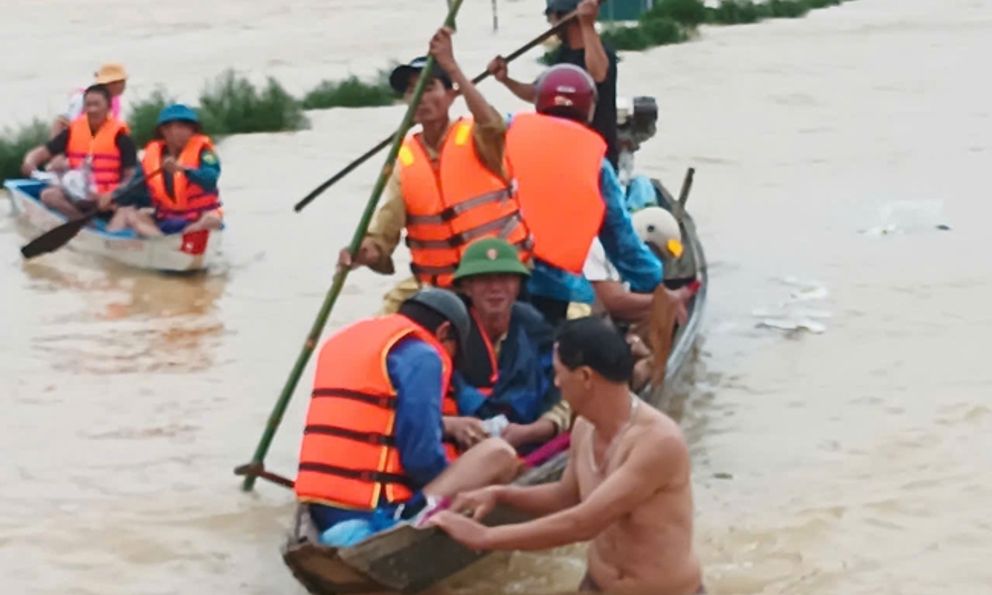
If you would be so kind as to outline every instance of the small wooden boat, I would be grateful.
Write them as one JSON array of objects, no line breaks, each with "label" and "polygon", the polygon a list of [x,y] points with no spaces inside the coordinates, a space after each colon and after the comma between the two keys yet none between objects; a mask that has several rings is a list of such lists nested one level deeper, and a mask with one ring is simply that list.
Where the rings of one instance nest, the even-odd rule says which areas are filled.
[{"label": "small wooden boat", "polygon": [[[299,505],[297,509],[292,529],[282,552],[285,562],[302,585],[310,592],[317,595],[356,593],[415,593],[461,570],[487,553],[468,550],[435,528],[418,529],[409,524],[401,524],[348,548],[333,548],[321,545],[307,505]],[[639,395],[653,406],[669,412],[677,403],[671,389],[686,372],[688,361],[700,332],[708,281],[705,257],[692,219],[659,182],[653,181],[659,201],[675,215],[681,226],[685,249],[683,256],[672,266],[667,267],[665,285],[674,289],[698,280],[699,288],[689,304],[689,318],[686,325],[678,329],[669,352],[663,383],[659,387],[646,386]],[[563,473],[568,453],[562,453],[522,475],[516,483],[528,486],[555,480]],[[493,525],[522,520],[519,514],[506,509],[494,511],[485,521]]]},{"label": "small wooden boat", "polygon": [[[205,230],[169,235],[158,238],[141,238],[131,230],[108,232],[102,220],[95,220],[69,242],[68,247],[78,252],[101,256],[129,266],[149,270],[175,272],[190,272],[203,270],[220,260],[222,230]],[[14,214],[39,235],[68,221],[63,215],[48,208],[40,201],[40,195],[46,184],[35,179],[6,180],[4,184],[10,194]]]}]

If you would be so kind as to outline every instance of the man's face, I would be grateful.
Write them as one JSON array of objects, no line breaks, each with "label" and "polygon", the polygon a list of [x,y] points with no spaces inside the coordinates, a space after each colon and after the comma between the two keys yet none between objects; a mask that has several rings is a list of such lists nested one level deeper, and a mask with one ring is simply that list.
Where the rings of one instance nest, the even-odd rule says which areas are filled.
[{"label": "man's face", "polygon": [[464,292],[471,300],[473,306],[483,318],[508,314],[520,291],[521,280],[519,275],[498,273],[500,274],[486,274],[473,276],[462,280],[461,285]]},{"label": "man's face", "polygon": [[104,95],[97,92],[90,92],[85,95],[84,100],[84,110],[88,118],[90,123],[95,125],[103,123],[107,118],[109,111],[109,105]]},{"label": "man's face", "polygon": [[[414,122],[423,125],[447,121],[449,109],[454,99],[454,91],[446,88],[438,78],[432,78],[427,84],[414,114]],[[405,102],[410,103],[417,80],[419,75],[413,74],[410,78],[404,97]]]},{"label": "man's face", "polygon": [[161,130],[162,135],[167,144],[173,147],[184,147],[195,132],[195,128],[191,123],[182,121],[172,121],[162,125]]},{"label": "man's face", "polygon": [[556,344],[553,355],[554,381],[556,386],[560,389],[562,398],[570,404],[577,413],[581,413],[588,396],[591,391],[591,369],[586,366],[580,366],[573,370],[565,366],[559,359],[557,346]]}]

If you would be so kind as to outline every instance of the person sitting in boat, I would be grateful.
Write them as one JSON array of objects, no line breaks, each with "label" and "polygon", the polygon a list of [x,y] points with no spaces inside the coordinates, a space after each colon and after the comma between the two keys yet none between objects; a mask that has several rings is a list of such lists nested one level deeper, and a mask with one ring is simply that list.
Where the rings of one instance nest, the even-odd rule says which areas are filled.
[{"label": "person sitting in boat", "polygon": [[194,110],[184,104],[174,104],[164,108],[158,117],[155,138],[146,146],[142,162],[145,191],[145,205],[151,204],[153,209],[132,207],[121,209],[108,226],[110,230],[132,228],[141,236],[150,237],[222,227],[222,211],[217,183],[220,175],[220,162],[210,138],[202,133],[198,116]]},{"label": "person sitting in boat", "polygon": [[[111,95],[111,104],[110,111],[113,117],[122,120],[122,96],[126,88],[127,73],[123,65],[116,63],[108,63],[101,66],[94,74],[94,84],[100,84],[106,86]],[[84,113],[84,100],[85,88],[80,88],[73,93],[71,97],[65,113],[59,116],[52,125],[52,137],[56,136],[68,127],[76,119]]]},{"label": "person sitting in boat", "polygon": [[110,114],[111,95],[106,86],[93,84],[84,94],[85,113],[74,120],[70,126],[43,145],[28,152],[22,165],[23,174],[30,176],[47,162],[47,169],[61,176],[76,173],[84,178],[81,192],[68,192],[61,185],[53,185],[44,189],[39,197],[44,204],[70,218],[78,218],[86,211],[98,210],[109,215],[115,208],[112,191],[130,180],[137,166],[137,151],[126,124]]},{"label": "person sitting in boat", "polygon": [[530,271],[520,260],[517,249],[507,241],[497,238],[483,238],[469,244],[454,275],[455,284],[467,303],[471,320],[470,332],[457,366],[456,384],[459,413],[468,417],[465,423],[474,430],[468,437],[468,446],[487,435],[487,427],[479,420],[491,420],[492,430],[516,448],[544,443],[567,427],[552,410],[560,401],[560,394],[553,381],[552,355],[553,329],[530,304],[517,301],[523,283],[530,275]]},{"label": "person sitting in boat", "polygon": [[[677,423],[659,411],[645,404],[628,389],[634,360],[625,341],[608,322],[593,316],[565,322],[558,337],[554,357],[555,375],[563,396],[579,416],[571,433],[568,463],[559,482],[534,486],[492,486],[455,496],[448,509],[429,516],[428,524],[438,526],[457,541],[474,550],[538,550],[591,540],[587,555],[587,571],[579,591],[665,595],[684,595],[703,592],[700,562],[693,550],[693,509],[690,462],[687,446]],[[528,522],[488,527],[477,522],[500,504],[537,518]]]},{"label": "person sitting in boat", "polygon": [[[436,62],[414,115],[421,129],[405,139],[386,189],[386,200],[376,214],[354,260],[346,247],[340,251],[340,266],[366,266],[381,274],[393,274],[394,266],[391,257],[405,227],[412,258],[411,268],[415,278],[402,282],[386,296],[385,312],[394,312],[400,303],[422,285],[452,287],[453,274],[466,244],[474,238],[498,235],[521,247],[527,247],[529,237],[514,200],[504,158],[505,122],[500,113],[488,103],[461,69],[453,54],[451,29],[442,28],[432,37],[429,50]],[[410,101],[417,80],[426,64],[426,58],[418,58],[393,70],[389,80],[393,89]],[[453,120],[449,113],[459,91],[464,98],[472,117]]]},{"label": "person sitting in boat", "polygon": [[[624,331],[637,361],[632,386],[637,389],[645,384],[652,374],[654,365],[652,353],[647,344],[651,341],[651,317],[657,318],[658,308],[673,308],[674,322],[680,325],[686,324],[688,316],[687,304],[692,292],[687,286],[674,290],[664,289],[665,296],[659,296],[657,288],[653,293],[633,292],[607,257],[598,239],[591,248],[583,269],[584,274],[591,284],[596,294],[596,299],[592,311],[594,315],[607,316]],[[681,257],[683,250],[681,231],[678,223],[669,211],[659,206],[650,206],[635,212],[631,219],[639,237],[666,267]],[[669,304],[658,304],[659,299],[665,299]],[[662,318],[667,326],[669,322],[666,316]]]},{"label": "person sitting in boat", "polygon": [[453,359],[469,334],[469,315],[462,300],[450,291],[432,288],[421,291],[403,303],[398,313],[357,322],[332,335],[320,349],[309,410],[307,415],[295,488],[298,500],[310,504],[311,514],[321,532],[347,521],[354,521],[328,533],[324,542],[330,545],[347,545],[356,537],[354,525],[360,525],[359,538],[400,518],[410,518],[434,501],[462,491],[512,479],[519,467],[513,447],[497,437],[485,440],[458,455],[453,445],[444,442],[455,430],[447,423],[457,415],[457,405],[450,387],[453,371]]}]

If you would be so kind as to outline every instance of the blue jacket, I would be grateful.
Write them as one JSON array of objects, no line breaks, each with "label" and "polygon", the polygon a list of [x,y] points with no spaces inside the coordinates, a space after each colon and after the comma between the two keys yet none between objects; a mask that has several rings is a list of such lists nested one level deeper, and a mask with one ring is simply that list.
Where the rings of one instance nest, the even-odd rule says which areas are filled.
[{"label": "blue jacket", "polygon": [[[415,488],[419,490],[445,470],[448,464],[442,443],[443,431],[441,408],[443,373],[442,360],[433,347],[419,339],[410,337],[394,345],[387,356],[387,370],[390,380],[397,391],[394,437],[403,467]],[[311,505],[312,515],[319,528],[324,529],[344,520],[357,519],[372,520],[374,512],[349,510],[322,505]],[[390,515],[396,508],[392,506],[382,502],[379,508]]]},{"label": "blue jacket", "polygon": [[[509,329],[500,349],[497,362],[498,378],[494,386],[491,381],[492,375],[491,355],[481,335],[482,331],[473,317],[471,334],[463,356],[459,358],[458,371],[454,381],[460,414],[486,419],[503,414],[512,422],[522,424],[532,423],[560,400],[560,393],[553,380],[554,376],[552,361],[554,331],[538,311],[528,304],[518,302],[513,305]],[[480,388],[493,388],[488,397],[480,392]]]},{"label": "blue jacket", "polygon": [[[598,235],[608,257],[626,282],[630,284],[631,291],[647,293],[654,290],[664,277],[661,262],[638,237],[625,204],[625,194],[613,166],[604,158],[600,172],[600,191],[606,207],[603,223]],[[537,259],[527,287],[529,293],[558,300],[591,303],[595,296],[591,285],[585,278],[554,267]]]}]

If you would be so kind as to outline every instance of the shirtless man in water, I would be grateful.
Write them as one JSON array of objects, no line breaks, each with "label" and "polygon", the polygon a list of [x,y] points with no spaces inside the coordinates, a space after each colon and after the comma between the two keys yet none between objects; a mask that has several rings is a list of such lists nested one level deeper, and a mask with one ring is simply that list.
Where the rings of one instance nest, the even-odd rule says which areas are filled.
[{"label": "shirtless man in water", "polygon": [[[559,482],[530,487],[494,486],[458,495],[448,511],[438,513],[429,521],[466,546],[477,550],[544,549],[592,539],[588,552],[588,569],[579,590],[652,595],[687,595],[703,592],[700,565],[692,549],[692,507],[689,454],[678,424],[629,393],[628,385],[634,361],[625,340],[606,322],[597,318],[584,318],[567,322],[560,331],[554,359],[556,381],[564,397],[580,417],[573,428],[568,466]],[[509,506],[540,518],[525,523],[487,527],[478,522],[498,504]]]}]

